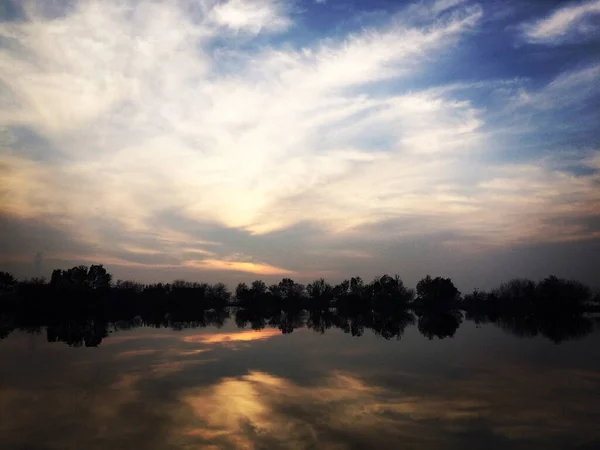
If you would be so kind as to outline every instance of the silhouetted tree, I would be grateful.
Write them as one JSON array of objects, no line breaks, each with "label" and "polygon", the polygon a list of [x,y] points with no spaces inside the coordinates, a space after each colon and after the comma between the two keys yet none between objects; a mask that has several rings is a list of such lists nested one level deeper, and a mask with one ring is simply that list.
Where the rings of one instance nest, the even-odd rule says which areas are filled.
[{"label": "silhouetted tree", "polygon": [[87,278],[89,285],[92,289],[107,289],[110,287],[112,279],[112,275],[106,271],[103,265],[92,265],[89,269],[87,274]]},{"label": "silhouetted tree", "polygon": [[592,295],[589,288],[578,282],[559,279],[555,276],[550,276],[542,281],[536,286],[535,297],[535,308],[538,310],[543,310],[550,313],[557,313],[578,312],[582,311],[585,305]]},{"label": "silhouetted tree", "polygon": [[235,295],[238,303],[241,307],[257,307],[262,304],[264,306],[270,301],[268,288],[264,282],[260,280],[254,280],[249,288],[245,283],[238,284]]},{"label": "silhouetted tree", "polygon": [[235,295],[236,299],[240,302],[241,302],[247,299],[250,293],[250,290],[246,283],[240,283],[236,286]]},{"label": "silhouetted tree", "polygon": [[251,286],[251,290],[253,294],[257,297],[263,295],[267,293],[267,285],[261,280],[256,280],[252,282]]},{"label": "silhouetted tree", "polygon": [[7,272],[0,272],[0,295],[8,293],[13,291],[17,285],[17,281],[13,275]]},{"label": "silhouetted tree", "polygon": [[335,306],[338,312],[342,316],[350,316],[355,317],[360,314],[367,315],[371,313],[371,296],[372,290],[370,285],[365,286],[363,280],[359,277],[354,277],[350,280],[344,280],[334,288],[335,298]]},{"label": "silhouetted tree", "polygon": [[468,319],[481,323],[492,322],[506,330],[524,336],[541,335],[555,342],[585,336],[592,328],[594,322],[582,315],[600,303],[600,295],[592,296],[588,288],[580,283],[551,276],[537,283],[529,280],[513,280],[490,292],[475,291],[459,301],[460,294],[450,279],[426,277],[417,284],[417,299],[398,276],[382,275],[366,285],[360,277],[354,277],[333,287],[322,278],[305,286],[287,278],[269,287],[262,281],[256,280],[249,286],[243,283],[237,285],[234,302],[226,286],[220,282],[214,285],[176,280],[172,283],[144,285],[136,282],[119,280],[112,286],[110,274],[100,264],[54,270],[49,285],[42,279],[32,279],[18,282],[7,272],[0,272],[0,291],[4,294],[0,303],[0,336],[6,336],[15,328],[36,332],[50,326],[49,339],[62,341],[74,345],[99,345],[106,329],[113,326],[117,329],[142,325],[178,329],[211,325],[222,326],[229,315],[228,306],[235,306],[235,320],[239,327],[250,326],[255,329],[273,326],[288,334],[302,325],[321,333],[333,326],[360,337],[367,328],[385,339],[400,338],[406,327],[414,322],[413,310],[419,317],[418,328],[428,338],[453,336],[462,319],[458,307],[465,309]]},{"label": "silhouetted tree", "polygon": [[325,308],[329,308],[334,295],[334,291],[333,287],[329,284],[322,278],[320,278],[307,285],[306,289],[309,299],[309,308],[318,308],[322,309]]},{"label": "silhouetted tree", "polygon": [[398,274],[393,277],[386,274],[374,279],[372,283],[372,290],[374,295],[386,295],[395,297],[400,296],[406,296],[407,298],[402,299],[407,301],[410,300],[408,290],[405,288],[403,283]]},{"label": "silhouetted tree", "polygon": [[398,274],[393,277],[386,274],[378,278],[374,279],[369,288],[372,296],[372,306],[374,310],[388,312],[400,308],[407,308],[414,298],[414,292],[406,288]]},{"label": "silhouetted tree", "polygon": [[416,289],[417,295],[416,306],[420,309],[432,311],[447,311],[458,307],[459,303],[460,293],[453,283],[450,278],[442,278],[440,277],[432,278],[428,275],[418,282]]},{"label": "silhouetted tree", "polygon": [[278,299],[288,306],[301,306],[301,303],[305,296],[305,290],[303,285],[296,283],[291,279],[287,278],[283,278],[277,285],[273,285],[269,287],[269,292],[273,297]]},{"label": "silhouetted tree", "polygon": [[106,270],[102,265],[93,265],[89,268],[83,265],[79,265],[67,270],[54,269],[52,273],[50,284],[56,287],[60,286],[65,287],[87,288],[96,290],[99,289],[108,289],[112,280],[112,276]]},{"label": "silhouetted tree", "polygon": [[535,305],[535,295],[536,287],[535,282],[525,279],[515,279],[505,283],[504,283],[498,288],[492,291],[493,296],[492,301],[496,302],[501,305],[504,310],[532,310]]},{"label": "silhouetted tree", "polygon": [[33,277],[28,279],[20,281],[17,283],[21,286],[41,286],[46,285],[46,279],[43,277]]},{"label": "silhouetted tree", "polygon": [[349,293],[355,295],[362,295],[364,291],[365,287],[364,283],[361,277],[352,277],[350,281],[349,288]]},{"label": "silhouetted tree", "polygon": [[[334,290],[334,294],[337,296],[348,294],[350,291],[350,280],[345,279],[339,284],[335,286]],[[359,276],[357,279],[362,281]]]},{"label": "silhouetted tree", "polygon": [[128,291],[134,293],[141,293],[145,288],[144,284],[135,281],[127,280],[122,280],[118,279],[115,285],[115,289],[124,291]]},{"label": "silhouetted tree", "polygon": [[70,284],[74,286],[81,287],[89,287],[88,272],[88,267],[84,265],[80,265],[67,270],[67,277]]},{"label": "silhouetted tree", "polygon": [[470,294],[465,294],[461,301],[461,307],[467,310],[482,309],[486,307],[488,300],[489,294],[483,291],[476,289]]},{"label": "silhouetted tree", "polygon": [[8,325],[2,324],[0,324],[0,340],[7,338],[14,330],[14,327]]},{"label": "silhouetted tree", "polygon": [[54,286],[57,286],[65,284],[65,279],[63,276],[63,270],[58,269],[54,269],[52,272],[50,284]]},{"label": "silhouetted tree", "polygon": [[219,309],[223,308],[227,306],[231,297],[231,293],[228,291],[226,286],[222,283],[217,283],[207,287],[206,295],[208,299],[210,306],[214,308]]}]

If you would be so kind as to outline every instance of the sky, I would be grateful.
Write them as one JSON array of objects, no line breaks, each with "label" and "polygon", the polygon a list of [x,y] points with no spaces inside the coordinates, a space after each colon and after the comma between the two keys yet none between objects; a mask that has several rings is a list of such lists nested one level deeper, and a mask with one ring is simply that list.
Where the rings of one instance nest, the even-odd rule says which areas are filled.
[{"label": "sky", "polygon": [[180,279],[231,283],[256,279],[275,280],[287,277],[303,282],[322,277],[335,281],[358,275],[368,280],[377,274],[398,273],[410,286],[427,274],[453,277],[459,289],[488,288],[514,277],[540,278],[552,273],[599,286],[600,274],[600,0],[584,1],[439,0],[435,1],[246,0],[0,0],[0,268],[21,277],[49,276],[52,269],[102,262],[115,277],[147,282]]}]

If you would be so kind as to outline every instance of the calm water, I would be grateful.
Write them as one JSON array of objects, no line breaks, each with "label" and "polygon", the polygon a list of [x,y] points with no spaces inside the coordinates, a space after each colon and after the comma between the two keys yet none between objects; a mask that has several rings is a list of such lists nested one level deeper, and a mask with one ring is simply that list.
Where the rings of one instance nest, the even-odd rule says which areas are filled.
[{"label": "calm water", "polygon": [[473,322],[463,322],[453,338],[428,340],[416,327],[408,327],[400,340],[385,340],[368,329],[358,338],[333,327],[323,335],[305,327],[288,334],[269,328],[259,331],[237,328],[233,320],[223,326],[180,330],[144,327],[110,333],[98,347],[70,347],[63,342],[48,343],[46,332],[32,334],[16,331],[0,342],[0,449],[167,449],[176,448],[335,449],[461,449],[468,448],[505,449],[600,449],[600,334],[597,330],[582,338],[556,344],[544,337],[520,338],[491,325],[475,326]]}]

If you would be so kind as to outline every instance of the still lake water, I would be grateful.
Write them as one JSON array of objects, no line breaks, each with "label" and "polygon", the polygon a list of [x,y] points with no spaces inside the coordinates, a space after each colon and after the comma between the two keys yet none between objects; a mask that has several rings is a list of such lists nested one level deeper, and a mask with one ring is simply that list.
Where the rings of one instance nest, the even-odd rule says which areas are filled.
[{"label": "still lake water", "polygon": [[97,347],[70,347],[62,342],[47,342],[46,333],[30,334],[18,330],[0,342],[0,449],[201,449],[205,448],[292,449],[585,449],[600,448],[600,334],[597,330],[580,339],[556,344],[544,337],[520,338],[489,324],[477,327],[473,322],[463,322],[453,338],[427,340],[415,326],[407,328],[401,340],[385,340],[368,329],[358,338],[333,327],[322,334],[302,327],[287,335],[268,327],[260,331],[239,329],[232,319],[220,327],[173,329],[144,327],[110,333]]}]

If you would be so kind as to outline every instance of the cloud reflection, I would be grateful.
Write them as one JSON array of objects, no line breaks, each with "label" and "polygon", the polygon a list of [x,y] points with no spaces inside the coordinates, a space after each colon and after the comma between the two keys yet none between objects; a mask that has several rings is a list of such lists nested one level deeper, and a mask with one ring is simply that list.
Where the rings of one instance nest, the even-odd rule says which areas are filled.
[{"label": "cloud reflection", "polygon": [[[598,365],[591,356],[598,342],[591,339],[561,352],[550,343],[519,342],[519,346],[500,345],[489,339],[479,347],[477,338],[470,342],[421,340],[413,347],[408,335],[402,348],[394,347],[392,353],[383,352],[395,343],[364,339],[355,348],[367,348],[370,352],[341,355],[349,340],[333,333],[317,354],[312,350],[320,335],[295,333],[282,339],[269,339],[276,334],[243,330],[233,342],[252,343],[239,351],[221,343],[232,342],[231,333],[163,334],[147,329],[138,331],[140,341],[124,339],[96,349],[76,351],[46,343],[41,335],[36,346],[30,345],[36,338],[17,331],[0,345],[0,360],[15,361],[10,372],[0,370],[0,447],[12,450],[27,448],[123,448],[308,449],[417,448],[421,449],[508,448],[595,448],[600,441],[597,425],[600,414]],[[491,335],[506,343],[514,342],[500,332]],[[543,361],[540,355],[550,357],[553,362]]]},{"label": "cloud reflection", "polygon": [[189,343],[218,344],[243,341],[245,342],[268,339],[277,336],[281,336],[281,330],[273,328],[269,328],[258,331],[252,330],[227,333],[204,333],[191,335],[183,337],[181,341]]},{"label": "cloud reflection", "polygon": [[[557,397],[547,393],[558,393],[563,389],[581,389],[587,382],[576,374],[555,372],[543,375],[517,369],[499,374],[481,373],[467,380],[445,382],[439,378],[426,376],[409,391],[396,387],[369,384],[356,375],[334,372],[316,384],[304,385],[263,372],[250,372],[246,375],[224,379],[211,387],[186,393],[181,400],[194,410],[197,423],[185,431],[187,436],[196,437],[222,448],[361,448],[360,442],[371,448],[396,448],[399,442],[417,445],[421,448],[463,448],[460,440],[485,430],[497,440],[518,445],[524,440],[547,441],[565,438],[565,434],[574,433],[581,442],[595,440],[600,436],[587,421],[579,421],[576,417],[582,414],[600,414],[600,409],[588,401],[574,402],[574,397],[560,396],[561,408],[556,408]],[[596,387],[599,379],[593,375]],[[414,384],[415,378],[406,385]]]}]

